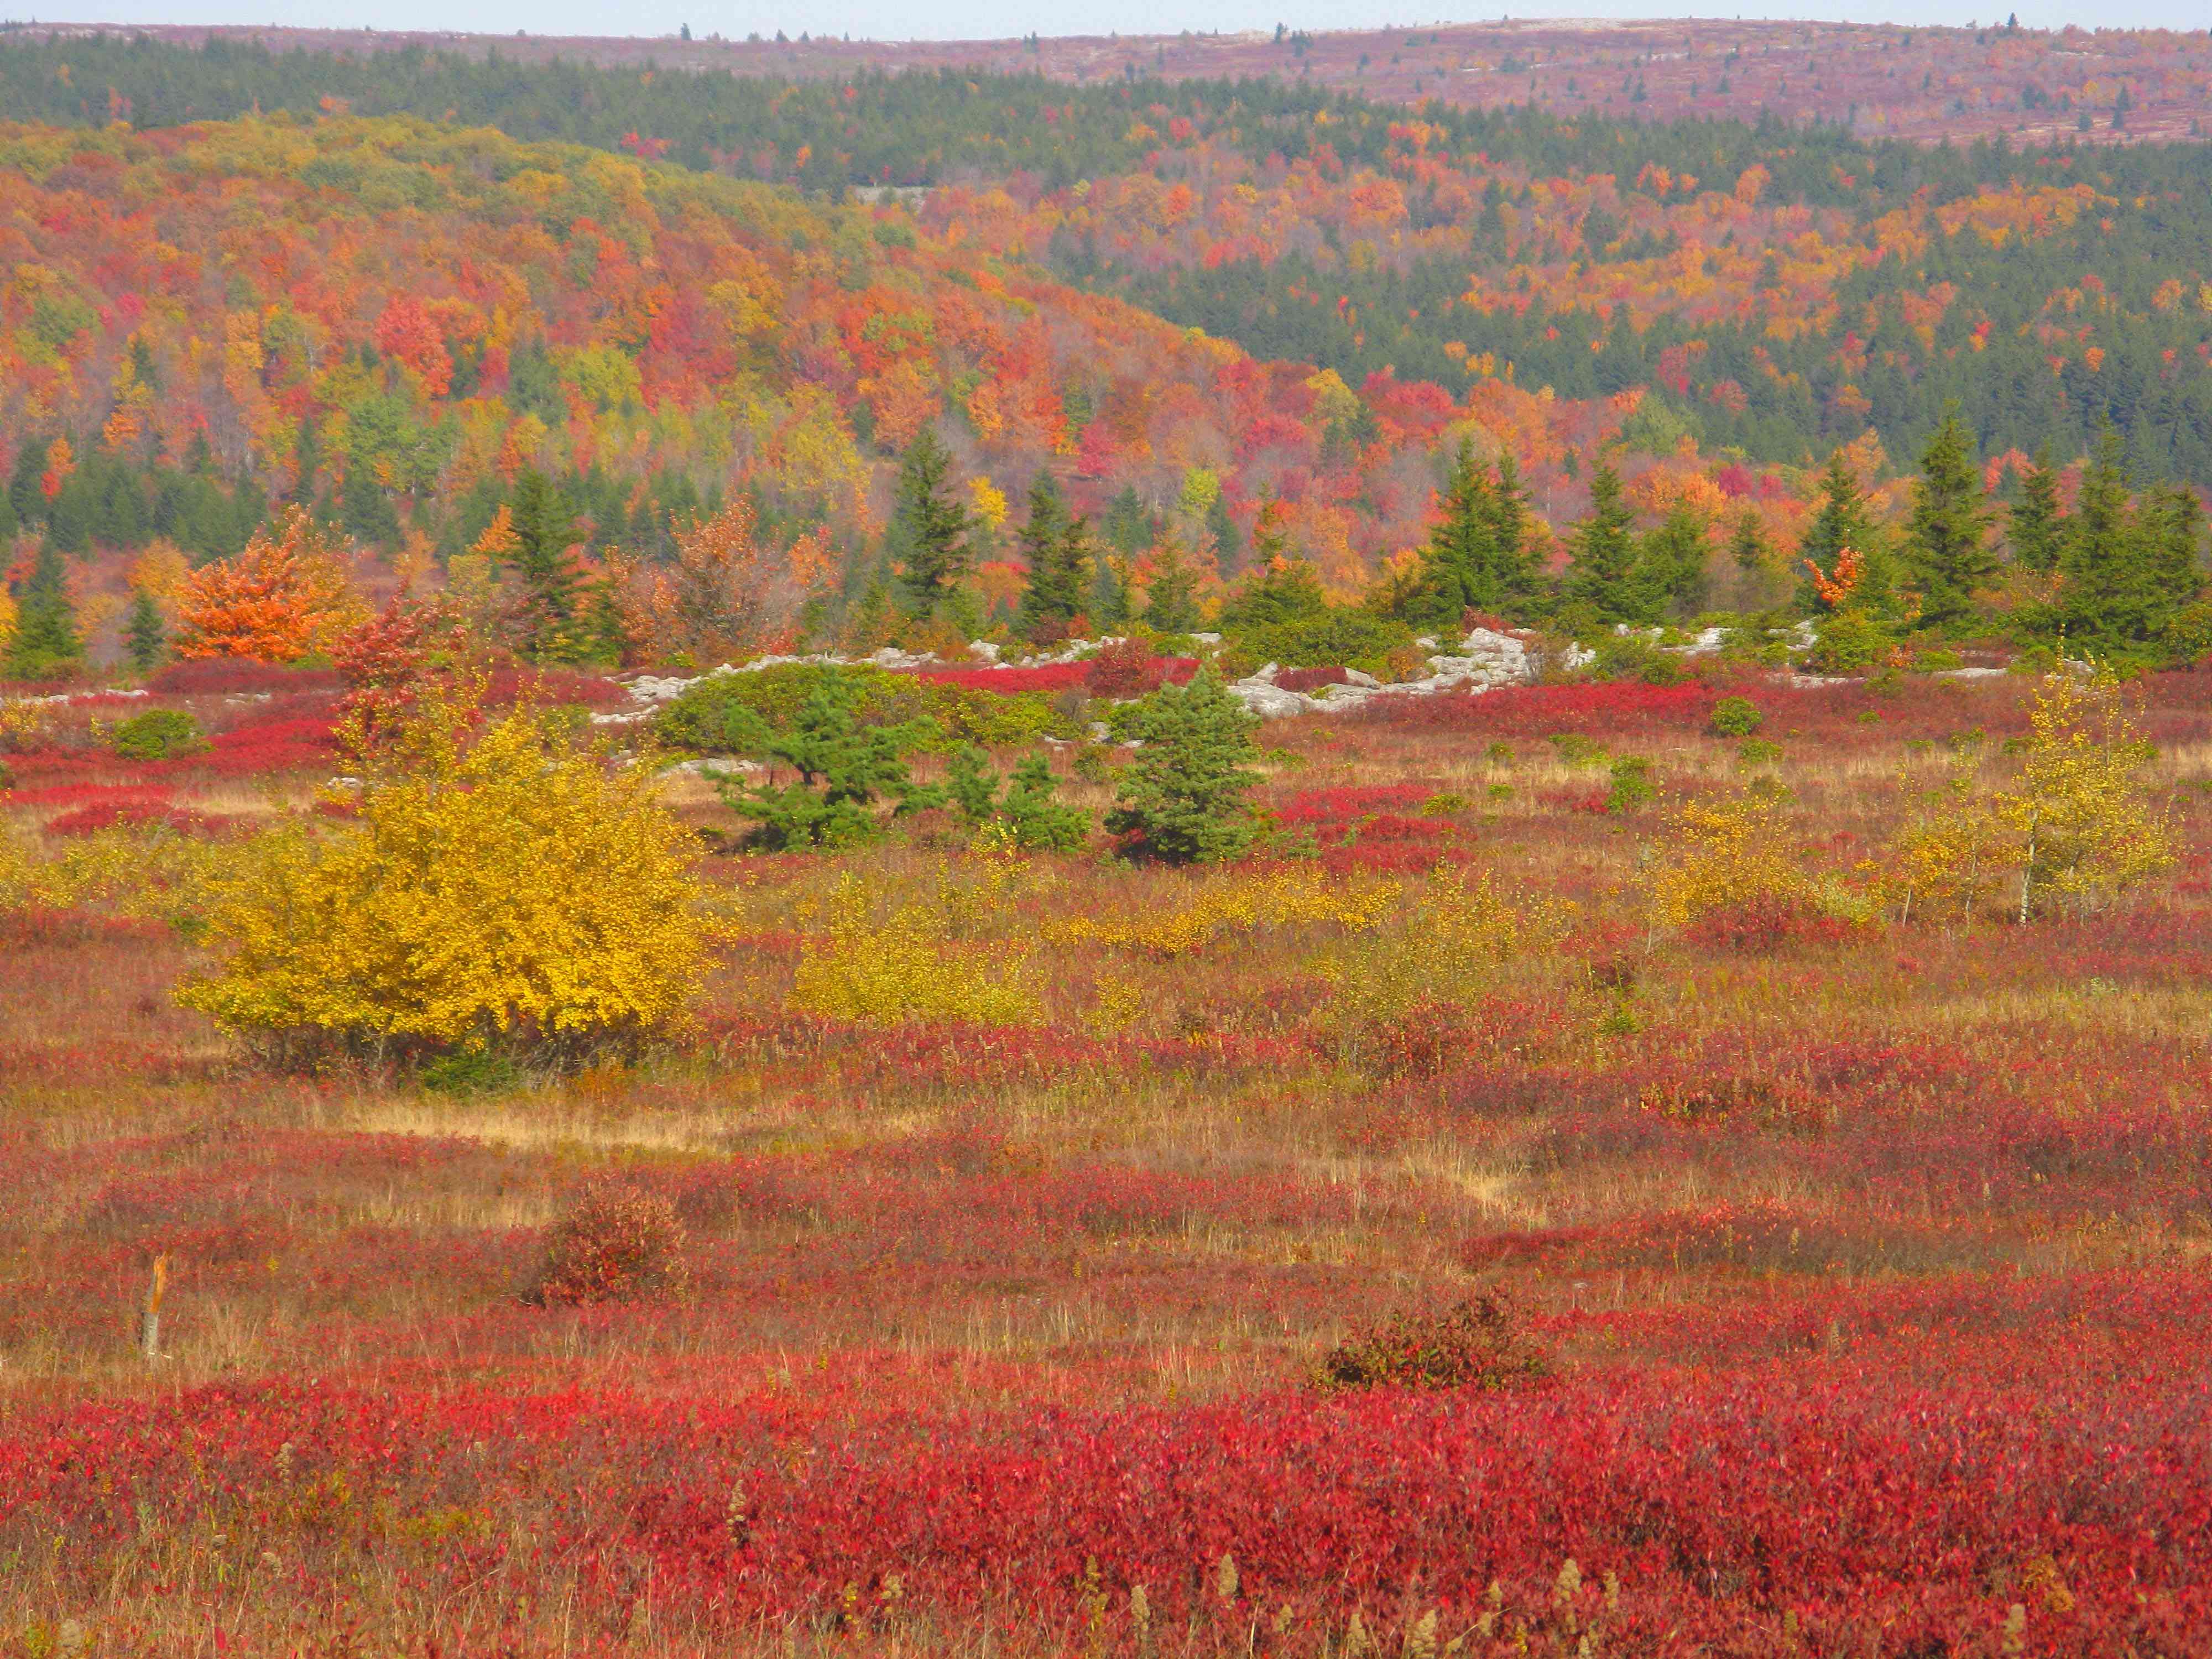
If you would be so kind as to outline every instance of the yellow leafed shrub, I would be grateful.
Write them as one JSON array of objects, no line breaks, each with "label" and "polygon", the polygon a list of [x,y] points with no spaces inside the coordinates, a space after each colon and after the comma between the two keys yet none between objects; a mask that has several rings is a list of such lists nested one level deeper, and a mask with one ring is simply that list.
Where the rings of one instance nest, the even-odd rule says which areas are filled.
[{"label": "yellow leafed shrub", "polygon": [[1424,1002],[1466,1004],[1483,994],[1507,961],[1553,951],[1565,933],[1573,907],[1546,896],[1516,904],[1501,891],[1489,872],[1470,881],[1464,871],[1438,872],[1416,903],[1392,925],[1365,933],[1316,963],[1320,975],[1336,988],[1335,1023],[1345,1030],[1393,1016]]},{"label": "yellow leafed shrub", "polygon": [[465,693],[426,705],[364,782],[357,826],[321,836],[292,826],[258,837],[236,873],[217,884],[207,924],[220,965],[179,990],[179,1000],[287,1059],[338,1052],[379,1054],[528,1049],[555,1063],[666,1027],[683,1012],[701,973],[708,933],[684,832],[653,797],[649,768],[612,769],[597,754],[563,740],[540,712],[520,708],[475,730],[475,711]]},{"label": "yellow leafed shrub", "polygon": [[1327,925],[1357,933],[1376,927],[1399,902],[1403,890],[1395,881],[1362,881],[1328,877],[1317,870],[1293,867],[1253,872],[1238,872],[1194,881],[1182,902],[1146,914],[1127,916],[1079,915],[1056,921],[1044,929],[1048,942],[1059,945],[1093,944],[1167,957],[1200,949],[1224,934],[1299,926]]},{"label": "yellow leafed shrub", "polygon": [[48,910],[94,908],[136,920],[157,921],[191,914],[223,864],[226,850],[215,843],[188,838],[167,829],[110,829],[73,839],[58,856],[42,856],[33,843],[0,827],[0,914],[26,908]]},{"label": "yellow leafed shrub", "polygon": [[1864,901],[1806,868],[1788,821],[1785,796],[1778,790],[1755,787],[1732,799],[1713,803],[1690,801],[1675,816],[1676,844],[1671,856],[1658,864],[1649,878],[1652,918],[1662,927],[1685,927],[1719,913],[1772,908],[1831,917],[1853,924],[1868,919]]},{"label": "yellow leafed shrub", "polygon": [[902,903],[878,920],[860,881],[848,873],[830,898],[828,932],[804,945],[790,996],[791,1006],[805,1012],[871,1024],[939,1020],[995,1024],[1032,1024],[1042,1018],[1039,1000],[1020,982],[1027,953],[1018,946],[998,945],[993,954],[952,940],[953,921],[944,904]]}]

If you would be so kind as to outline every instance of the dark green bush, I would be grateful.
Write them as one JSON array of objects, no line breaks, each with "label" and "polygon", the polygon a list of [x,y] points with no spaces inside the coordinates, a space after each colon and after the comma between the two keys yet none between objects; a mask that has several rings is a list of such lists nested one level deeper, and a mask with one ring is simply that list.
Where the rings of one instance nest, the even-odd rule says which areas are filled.
[{"label": "dark green bush", "polygon": [[210,747],[192,714],[181,710],[153,709],[119,722],[110,733],[110,745],[118,757],[137,762],[158,761],[203,751]]},{"label": "dark green bush", "polygon": [[1841,611],[1827,616],[1818,623],[1818,639],[1807,658],[1807,665],[1822,674],[1850,674],[1869,669],[1886,657],[1893,641],[1881,623],[1860,611]]},{"label": "dark green bush", "polygon": [[1710,728],[1717,735],[1735,738],[1750,737],[1763,726],[1764,713],[1748,699],[1739,696],[1721,698],[1714,706],[1710,715]]},{"label": "dark green bush", "polygon": [[1043,735],[1072,738],[1080,734],[1077,723],[1042,692],[1000,693],[991,690],[892,672],[867,665],[792,664],[748,672],[714,675],[700,681],[665,705],[655,720],[657,735],[669,747],[696,752],[726,751],[733,747],[732,735],[749,716],[775,735],[791,731],[811,699],[824,687],[833,687],[862,726],[907,725],[927,717],[939,729],[922,747],[940,751],[968,742],[998,747],[1028,747]]}]

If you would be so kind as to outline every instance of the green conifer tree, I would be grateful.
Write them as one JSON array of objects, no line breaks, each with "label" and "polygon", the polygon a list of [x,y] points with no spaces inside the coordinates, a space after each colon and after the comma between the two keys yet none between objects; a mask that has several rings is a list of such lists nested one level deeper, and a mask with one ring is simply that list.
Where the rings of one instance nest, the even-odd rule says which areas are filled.
[{"label": "green conifer tree", "polygon": [[2057,569],[2069,528],[2059,501],[2057,473],[2051,464],[2048,443],[2039,448],[2033,465],[2020,475],[2021,498],[2009,508],[2007,517],[2007,536],[2014,562],[2028,570],[2041,573]]},{"label": "green conifer tree", "polygon": [[1142,701],[1137,728],[1144,740],[1105,823],[1129,854],[1172,863],[1214,862],[1235,858],[1249,848],[1259,829],[1247,797],[1260,778],[1249,767],[1258,752],[1250,735],[1257,720],[1221,685],[1207,665],[1185,687],[1164,686]]},{"label": "green conifer tree", "polygon": [[126,653],[133,667],[141,674],[151,673],[166,658],[167,647],[167,629],[161,611],[150,594],[141,589],[137,592],[125,621],[125,637]]},{"label": "green conifer tree", "polygon": [[1921,455],[1921,476],[1913,487],[1912,505],[1902,548],[1905,571],[1920,595],[1922,623],[1935,629],[1954,628],[1972,619],[1973,592],[1996,575],[1999,563],[1987,540],[1989,514],[1982,481],[1975,464],[1975,440],[1952,405]]},{"label": "green conifer tree", "polygon": [[2062,585],[2057,612],[2069,640],[2111,650],[2148,641],[2161,629],[2167,609],[2160,595],[2154,532],[2131,511],[2131,483],[2119,434],[2109,426],[2104,429],[2082,477],[2060,558]]},{"label": "green conifer tree", "polygon": [[1016,539],[1029,572],[1017,619],[1021,634],[1035,644],[1048,644],[1066,637],[1085,605],[1087,557],[1081,524],[1071,516],[1049,472],[1040,472],[1030,492],[1027,518]]},{"label": "green conifer tree", "polygon": [[950,486],[951,454],[932,428],[925,426],[905,453],[896,488],[903,565],[901,580],[910,610],[916,615],[928,616],[957,586],[970,568],[970,515],[952,495]]},{"label": "green conifer tree", "polygon": [[63,562],[58,550],[49,543],[42,547],[30,574],[16,589],[17,620],[4,657],[0,659],[0,677],[15,680],[45,680],[73,673],[82,663],[84,653],[73,606],[66,591]]},{"label": "green conifer tree", "polygon": [[1755,509],[1747,507],[1737,515],[1730,537],[1729,554],[1737,568],[1747,574],[1757,574],[1768,567],[1770,550],[1759,517]]},{"label": "green conifer tree", "polygon": [[1217,491],[1209,506],[1206,517],[1206,535],[1212,549],[1218,573],[1225,580],[1234,575],[1241,562],[1242,544],[1238,527],[1224,495]]},{"label": "green conifer tree", "polygon": [[[1887,615],[1893,607],[1893,572],[1887,550],[1844,450],[1832,451],[1820,483],[1820,506],[1798,548],[1801,558],[1818,567],[1824,576],[1833,578],[1838,556],[1847,546],[1860,555],[1862,573],[1853,602],[1854,607],[1873,614]],[[1800,604],[1809,613],[1821,609],[1808,574],[1800,586]]]},{"label": "green conifer tree", "polygon": [[1619,475],[1609,465],[1601,464],[1591,477],[1591,514],[1576,526],[1572,538],[1572,562],[1565,579],[1565,599],[1601,622],[1641,621],[1638,596],[1631,591],[1630,580],[1638,556],[1633,511],[1627,504]]},{"label": "green conifer tree", "polygon": [[1145,621],[1149,627],[1162,634],[1183,634],[1197,628],[1200,618],[1195,596],[1198,574],[1172,528],[1164,532],[1154,551],[1152,573],[1148,586]]},{"label": "green conifer tree", "polygon": [[1688,507],[1679,507],[1641,538],[1628,588],[1639,621],[1650,623],[1662,621],[1672,611],[1693,613],[1702,607],[1706,585],[1707,536],[1705,521]]}]

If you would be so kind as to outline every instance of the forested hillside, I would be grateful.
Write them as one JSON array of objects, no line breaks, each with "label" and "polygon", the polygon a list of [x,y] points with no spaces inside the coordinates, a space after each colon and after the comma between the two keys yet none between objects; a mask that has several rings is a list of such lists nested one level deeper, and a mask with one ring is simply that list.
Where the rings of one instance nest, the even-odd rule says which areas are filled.
[{"label": "forested hillside", "polygon": [[528,468],[562,483],[590,547],[665,551],[672,522],[710,512],[733,487],[748,491],[779,544],[818,526],[853,561],[876,551],[890,512],[890,464],[939,420],[960,451],[956,485],[975,520],[970,550],[989,580],[1008,507],[1048,465],[1131,553],[1151,544],[1149,502],[1179,501],[1211,523],[1227,564],[1266,498],[1277,534],[1295,537],[1335,585],[1358,586],[1371,558],[1422,535],[1437,435],[1473,410],[1542,451],[1593,439],[1606,411],[1548,402],[1498,381],[1471,387],[1459,404],[1431,387],[1376,413],[1329,374],[1254,360],[1231,343],[1170,326],[1115,299],[1089,296],[957,234],[927,234],[901,207],[811,204],[787,191],[570,147],[537,145],[402,118],[272,118],[154,133],[10,128],[0,142],[0,252],[14,272],[0,313],[0,416],[9,482],[0,514],[70,556],[170,540],[197,561],[237,551],[272,501],[298,501],[367,547],[449,558],[476,545]]},{"label": "forested hillside", "polygon": [[860,76],[844,84],[516,63],[461,53],[277,54],[218,40],[199,52],[111,39],[21,42],[0,49],[0,82],[11,106],[55,121],[127,120],[144,127],[248,110],[406,112],[562,138],[821,191],[870,185],[945,186],[925,210],[931,221],[1268,356],[1315,362],[1355,386],[1381,370],[1451,390],[1495,374],[1575,399],[1652,387],[1645,436],[1797,465],[1872,428],[1893,453],[1917,447],[1952,399],[1994,447],[2079,454],[2109,421],[2137,471],[2212,483],[2212,155],[2197,144],[2032,151],[1863,142],[1842,129],[1692,120],[1666,125],[1425,106],[1419,116],[1291,82],[1134,82],[1076,88],[1038,76]]}]

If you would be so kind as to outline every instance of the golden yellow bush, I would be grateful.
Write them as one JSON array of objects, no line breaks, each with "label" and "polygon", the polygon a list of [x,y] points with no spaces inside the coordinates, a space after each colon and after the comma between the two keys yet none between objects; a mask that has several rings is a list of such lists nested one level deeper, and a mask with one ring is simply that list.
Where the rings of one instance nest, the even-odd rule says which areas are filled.
[{"label": "golden yellow bush", "polygon": [[1031,1024],[1043,1017],[1038,999],[1020,982],[1027,950],[1004,945],[985,950],[954,942],[958,921],[949,903],[901,902],[879,919],[864,884],[848,872],[830,899],[827,933],[804,945],[790,996],[791,1006],[804,1012],[875,1025],[939,1019],[989,1024]]},{"label": "golden yellow bush", "polygon": [[1501,891],[1489,872],[1470,881],[1465,871],[1437,872],[1418,901],[1389,926],[1365,932],[1316,963],[1319,973],[1337,988],[1334,1023],[1346,1030],[1402,1012],[1423,1002],[1468,1003],[1482,994],[1507,961],[1554,950],[1565,934],[1574,907],[1546,895],[1516,903]]},{"label": "golden yellow bush", "polygon": [[1317,870],[1295,866],[1257,872],[1232,872],[1192,880],[1181,903],[1169,903],[1148,914],[1121,917],[1081,915],[1053,921],[1044,930],[1048,942],[1059,945],[1097,945],[1164,956],[1194,951],[1226,933],[1249,933],[1268,928],[1328,924],[1356,933],[1375,927],[1395,908],[1403,893],[1397,881],[1329,877]]},{"label": "golden yellow bush", "polygon": [[317,836],[295,824],[258,837],[239,871],[217,884],[207,925],[221,965],[179,989],[179,1000],[287,1058],[336,1051],[373,1054],[526,1049],[555,1062],[660,1030],[679,1017],[696,988],[710,933],[685,832],[654,799],[649,767],[620,768],[563,737],[542,712],[523,708],[478,726],[467,689],[424,704],[364,781],[356,827]]},{"label": "golden yellow bush", "polygon": [[1975,792],[1971,760],[1955,767],[1943,786],[1906,824],[1878,870],[1883,887],[1899,904],[1899,922],[1909,923],[1917,913],[1925,920],[1945,915],[1961,924],[1968,922],[2015,861],[2014,842],[2002,815]]},{"label": "golden yellow bush", "polygon": [[55,910],[91,907],[136,920],[160,921],[190,915],[198,908],[225,859],[226,849],[216,843],[188,837],[166,828],[115,828],[72,838],[59,854],[46,857],[32,841],[0,827],[0,914],[24,908]]},{"label": "golden yellow bush", "polygon": [[1797,907],[1856,922],[1869,919],[1865,901],[1806,868],[1788,820],[1786,795],[1776,787],[1756,786],[1720,802],[1687,801],[1674,816],[1674,848],[1656,864],[1647,878],[1652,921],[1660,927],[1686,927],[1717,912],[1771,904]]}]

